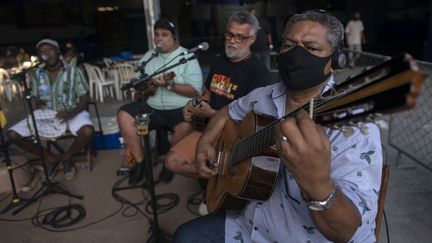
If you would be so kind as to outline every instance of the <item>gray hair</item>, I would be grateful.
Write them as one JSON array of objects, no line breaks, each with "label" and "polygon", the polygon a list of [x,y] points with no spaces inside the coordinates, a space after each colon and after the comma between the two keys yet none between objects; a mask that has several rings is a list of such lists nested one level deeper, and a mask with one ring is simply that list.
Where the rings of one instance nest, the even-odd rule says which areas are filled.
[{"label": "gray hair", "polygon": [[286,24],[283,36],[284,40],[290,29],[296,22],[303,21],[310,21],[317,22],[327,28],[328,32],[327,39],[330,44],[333,52],[334,51],[342,47],[344,38],[344,28],[341,22],[335,17],[329,13],[323,10],[310,10],[297,14],[296,14],[291,17]]},{"label": "gray hair", "polygon": [[256,17],[250,13],[245,11],[236,11],[238,12],[234,12],[229,18],[228,21],[228,25],[232,22],[236,22],[242,25],[245,24],[249,24],[252,28],[250,34],[251,35],[256,35],[256,34],[261,27],[260,26],[258,21]]}]

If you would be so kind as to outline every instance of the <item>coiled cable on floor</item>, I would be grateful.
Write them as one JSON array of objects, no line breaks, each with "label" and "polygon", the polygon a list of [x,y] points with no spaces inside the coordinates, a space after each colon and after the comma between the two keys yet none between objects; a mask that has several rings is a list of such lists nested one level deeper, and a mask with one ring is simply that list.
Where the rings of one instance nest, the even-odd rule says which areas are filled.
[{"label": "coiled cable on floor", "polygon": [[[156,205],[157,213],[160,214],[167,212],[171,209],[178,205],[179,201],[179,197],[177,194],[173,193],[163,193],[165,194],[156,195]],[[153,213],[151,205],[151,204],[150,200],[147,204],[145,209],[147,213],[151,214]]]},{"label": "coiled cable on floor", "polygon": [[55,229],[71,226],[80,222],[85,218],[86,214],[85,209],[81,205],[77,204],[72,204],[67,206],[61,207],[51,208],[39,211],[32,219],[32,223],[41,226],[49,226]]},{"label": "coiled cable on floor", "polygon": [[[128,176],[124,176],[114,183],[112,190],[112,195],[114,199],[129,206],[123,210],[123,215],[126,217],[130,217],[134,216],[138,213],[140,213],[144,216],[150,220],[149,214],[151,215],[153,212],[151,206],[151,202],[148,193],[143,193],[144,200],[139,202],[132,202],[128,199],[123,196],[119,195],[118,191],[133,189],[141,189],[142,192],[148,191],[146,188],[146,181],[141,186],[131,187],[120,187],[124,180],[128,178]],[[160,214],[164,213],[175,207],[179,202],[179,196],[174,193],[165,193],[156,196],[156,203],[157,213]],[[142,205],[146,203],[145,212],[137,206]],[[133,207],[136,211],[133,213],[125,213],[129,210]]]},{"label": "coiled cable on floor", "polygon": [[198,207],[203,200],[205,191],[204,192],[201,188],[200,190],[188,196],[187,201],[187,207],[188,211],[195,215],[200,216],[201,216],[198,211],[198,209],[194,210],[193,211],[192,206],[197,207]]}]

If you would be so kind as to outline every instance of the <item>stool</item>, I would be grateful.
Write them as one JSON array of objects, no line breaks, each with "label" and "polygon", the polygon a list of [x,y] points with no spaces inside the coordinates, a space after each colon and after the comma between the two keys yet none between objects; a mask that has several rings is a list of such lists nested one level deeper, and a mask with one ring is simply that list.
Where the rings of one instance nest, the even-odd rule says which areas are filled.
[{"label": "stool", "polygon": [[[92,148],[92,142],[90,141],[89,145],[84,148],[83,147],[83,151],[75,155],[72,160],[74,161],[77,166],[78,164],[80,168],[85,167],[92,171],[93,168],[92,157],[97,155],[96,151]],[[63,135],[57,138],[53,139],[47,141],[47,148],[50,152],[53,146],[59,153],[64,153],[64,149],[57,142],[64,140],[73,139],[75,136],[68,131]],[[89,101],[89,105],[93,106],[95,111],[98,123],[99,131],[95,131],[94,134],[99,134],[102,138],[103,132],[97,105],[94,101]]]}]

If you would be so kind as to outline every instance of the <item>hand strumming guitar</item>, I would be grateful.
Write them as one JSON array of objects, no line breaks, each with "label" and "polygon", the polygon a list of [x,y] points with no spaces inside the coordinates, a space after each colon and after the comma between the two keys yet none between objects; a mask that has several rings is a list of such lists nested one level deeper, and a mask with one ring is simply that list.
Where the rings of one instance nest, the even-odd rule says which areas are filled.
[{"label": "hand strumming guitar", "polygon": [[71,119],[72,117],[70,113],[65,111],[58,111],[56,117],[58,119],[62,121],[63,122],[65,122]]},{"label": "hand strumming guitar", "polygon": [[174,72],[167,72],[169,73],[165,73],[156,77],[151,80],[151,84],[158,87],[168,87],[171,83],[172,85],[173,80],[175,77],[176,76]]},{"label": "hand strumming guitar", "polygon": [[194,115],[192,111],[193,107],[192,101],[189,101],[185,106],[182,111],[183,113],[184,121],[187,122],[191,122],[192,120],[193,115]]}]

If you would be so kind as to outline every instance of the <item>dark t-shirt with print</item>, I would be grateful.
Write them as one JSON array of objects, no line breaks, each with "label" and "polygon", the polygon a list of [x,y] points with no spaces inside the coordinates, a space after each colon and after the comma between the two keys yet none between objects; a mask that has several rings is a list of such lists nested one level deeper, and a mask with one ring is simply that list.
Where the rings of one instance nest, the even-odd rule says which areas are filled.
[{"label": "dark t-shirt with print", "polygon": [[247,94],[255,88],[264,86],[271,83],[271,74],[260,60],[253,55],[246,59],[236,63],[232,62],[224,55],[218,55],[213,62],[208,76],[206,82],[207,89],[210,90],[211,95],[210,100],[210,105],[213,109],[218,110],[233,101]]}]

